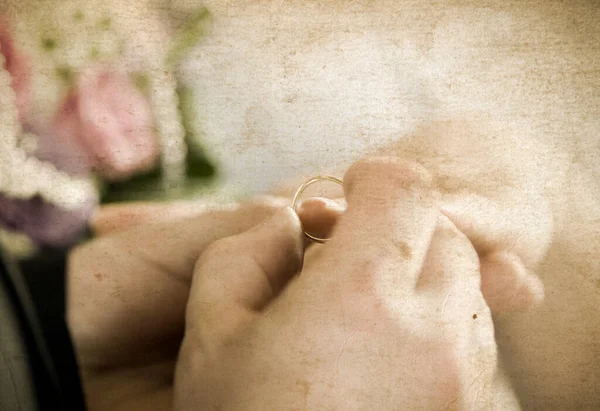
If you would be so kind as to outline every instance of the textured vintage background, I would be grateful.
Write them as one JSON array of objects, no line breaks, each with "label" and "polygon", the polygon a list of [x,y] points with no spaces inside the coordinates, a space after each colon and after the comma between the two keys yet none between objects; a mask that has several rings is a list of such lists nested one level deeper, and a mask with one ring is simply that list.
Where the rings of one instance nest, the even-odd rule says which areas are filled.
[{"label": "textured vintage background", "polygon": [[[204,1],[214,14],[214,30],[195,51],[184,68],[186,80],[197,90],[202,129],[209,146],[225,167],[229,181],[254,190],[260,190],[283,178],[329,168],[333,163],[353,160],[367,147],[398,137],[419,122],[434,118],[442,111],[480,110],[499,120],[518,125],[526,138],[528,133],[543,135],[549,139],[576,142],[591,162],[598,156],[600,123],[600,1],[586,1],[337,1],[219,1]],[[174,4],[183,8],[200,2],[187,0],[175,0]]]}]

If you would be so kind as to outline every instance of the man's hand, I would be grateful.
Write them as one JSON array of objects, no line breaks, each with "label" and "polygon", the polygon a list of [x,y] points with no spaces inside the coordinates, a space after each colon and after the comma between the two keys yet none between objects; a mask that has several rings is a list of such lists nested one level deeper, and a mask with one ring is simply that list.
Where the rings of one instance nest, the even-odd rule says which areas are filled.
[{"label": "man's hand", "polygon": [[485,409],[496,368],[496,349],[491,315],[481,293],[478,256],[471,243],[440,210],[438,195],[430,188],[426,171],[414,164],[398,163],[385,158],[358,162],[350,168],[343,179],[348,211],[338,219],[331,241],[318,249],[297,278],[290,280],[302,265],[304,246],[300,221],[289,208],[249,232],[215,242],[197,262],[187,311],[185,337],[177,364],[175,409],[278,410],[306,409],[333,410],[380,410]]}]

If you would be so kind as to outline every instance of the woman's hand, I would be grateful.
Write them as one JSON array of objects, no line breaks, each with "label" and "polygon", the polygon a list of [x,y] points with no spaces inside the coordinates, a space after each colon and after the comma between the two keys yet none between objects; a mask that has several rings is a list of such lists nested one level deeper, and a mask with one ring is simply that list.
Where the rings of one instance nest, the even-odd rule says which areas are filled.
[{"label": "woman's hand", "polygon": [[253,230],[215,242],[197,262],[187,311],[185,337],[177,364],[175,409],[278,410],[306,409],[325,410],[379,410],[486,409],[496,367],[496,349],[491,315],[481,293],[478,256],[471,243],[440,210],[439,198],[429,185],[427,173],[414,164],[378,159],[358,162],[349,169],[344,179],[347,212],[338,219],[331,242],[316,248],[297,278],[292,277],[303,265],[304,244],[300,221],[294,212],[288,208]]}]

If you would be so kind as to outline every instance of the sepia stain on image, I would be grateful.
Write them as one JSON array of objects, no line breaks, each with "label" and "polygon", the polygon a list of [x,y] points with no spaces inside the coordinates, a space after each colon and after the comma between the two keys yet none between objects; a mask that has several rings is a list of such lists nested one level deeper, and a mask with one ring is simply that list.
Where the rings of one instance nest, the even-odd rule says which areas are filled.
[{"label": "sepia stain on image", "polygon": [[[268,409],[353,409],[372,401],[366,409],[399,409],[420,395],[451,409],[529,410],[600,409],[600,52],[600,2],[593,0],[449,1],[309,0],[0,0],[0,248],[24,267],[48,267],[57,255],[68,263],[54,275],[26,274],[26,278],[48,330],[66,316],[87,402],[100,409],[187,409],[186,398],[218,398],[233,410],[242,403]],[[310,219],[327,201],[313,203],[314,213],[274,213],[290,204],[297,187],[316,175],[343,177],[349,172],[354,178],[330,198],[339,201],[355,186],[361,193],[347,196],[348,205]],[[397,363],[396,371],[419,363],[418,370],[457,381],[439,386],[430,397],[383,366]],[[197,377],[213,358],[191,355],[189,332],[220,354],[214,376]],[[411,342],[425,351],[437,345],[457,350],[439,363],[421,363],[408,353]],[[427,171],[430,195],[405,191],[413,167]],[[300,229],[319,222],[333,238],[326,244],[311,244]],[[493,346],[490,352],[462,350],[468,343],[445,340],[468,330],[477,348]],[[398,347],[384,342],[400,323],[412,337]],[[460,380],[449,371],[453,366],[480,370],[482,377]],[[233,321],[237,303],[218,305],[232,296],[253,309]],[[296,375],[274,379],[274,357]],[[264,313],[274,323],[258,332],[250,324]],[[190,331],[189,317],[220,314]],[[252,296],[254,274],[270,286]],[[264,408],[255,400],[263,394],[280,408]],[[208,389],[185,386],[190,374]],[[266,348],[269,338],[279,338],[277,348]],[[414,264],[426,272],[411,278]],[[316,358],[307,355],[320,350],[329,354]],[[204,358],[190,367],[186,358]],[[351,375],[357,363],[365,374]],[[224,279],[215,287],[215,271]],[[373,168],[363,158],[375,156]]]}]

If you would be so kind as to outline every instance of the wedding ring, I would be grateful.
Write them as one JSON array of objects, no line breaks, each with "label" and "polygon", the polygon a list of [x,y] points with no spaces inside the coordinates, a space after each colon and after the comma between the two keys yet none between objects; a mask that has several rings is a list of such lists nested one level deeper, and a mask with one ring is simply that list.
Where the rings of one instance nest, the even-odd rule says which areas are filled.
[{"label": "wedding ring", "polygon": [[[296,208],[297,208],[300,197],[305,190],[311,185],[317,182],[322,181],[328,181],[343,185],[342,180],[336,177],[330,176],[317,176],[310,179],[301,185],[296,192],[293,201],[292,208],[297,212]],[[326,243],[330,238],[320,238],[312,235],[303,229],[304,234],[310,239],[318,243]]]}]

